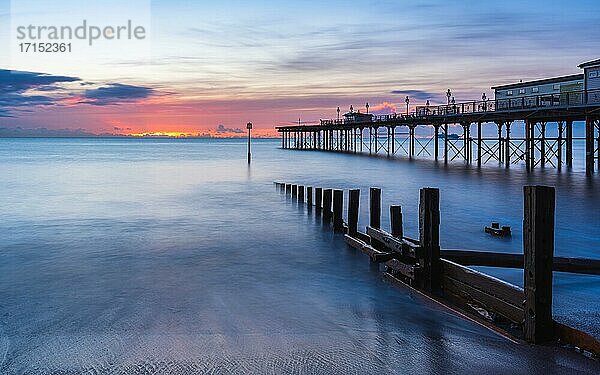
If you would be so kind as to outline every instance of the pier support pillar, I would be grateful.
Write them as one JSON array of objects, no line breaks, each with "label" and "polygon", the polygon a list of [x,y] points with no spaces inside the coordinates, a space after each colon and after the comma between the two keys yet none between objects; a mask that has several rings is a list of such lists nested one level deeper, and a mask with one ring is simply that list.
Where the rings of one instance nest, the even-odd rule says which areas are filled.
[{"label": "pier support pillar", "polygon": [[503,145],[502,131],[503,123],[497,123],[498,131],[498,159],[499,163],[502,163],[503,155],[503,149],[502,145]]},{"label": "pier support pillar", "polygon": [[542,167],[544,167],[546,163],[547,158],[546,151],[546,122],[541,122],[540,125],[540,139],[541,137],[540,151],[541,157],[540,162]]},{"label": "pier support pillar", "polygon": [[505,157],[505,167],[510,167],[511,160],[511,143],[510,136],[511,128],[510,130],[511,124],[512,123],[508,122],[506,124],[506,128]]},{"label": "pier support pillar", "polygon": [[585,138],[586,148],[585,146],[586,152],[586,163],[585,161],[586,169],[586,174],[589,176],[593,174],[594,170],[594,162],[595,146],[594,134],[595,126],[593,117],[587,116],[586,119],[586,134]]},{"label": "pier support pillar", "polygon": [[437,161],[439,157],[439,125],[434,125],[435,132],[434,137],[434,159]]},{"label": "pier support pillar", "polygon": [[572,167],[573,155],[573,121],[571,120],[567,120],[566,123],[566,163],[567,167]]},{"label": "pier support pillar", "polygon": [[449,137],[448,130],[448,124],[444,124],[444,161],[447,165],[448,161],[448,135]]},{"label": "pier support pillar", "polygon": [[563,164],[562,160],[563,140],[564,123],[563,121],[559,121],[557,122],[558,132],[558,137],[557,142],[558,146],[557,153],[557,167],[559,170],[562,169],[562,164]]},{"label": "pier support pillar", "polygon": [[392,126],[391,129],[391,154],[394,155],[395,153],[395,126]]},{"label": "pier support pillar", "polygon": [[482,162],[482,122],[478,122],[477,125],[477,162],[479,167],[481,166]]}]

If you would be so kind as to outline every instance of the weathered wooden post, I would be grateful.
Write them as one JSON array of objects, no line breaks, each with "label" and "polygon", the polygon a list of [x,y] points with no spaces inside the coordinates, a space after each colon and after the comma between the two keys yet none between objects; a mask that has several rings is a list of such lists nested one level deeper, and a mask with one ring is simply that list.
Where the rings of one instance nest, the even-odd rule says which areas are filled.
[{"label": "weathered wooden post", "polygon": [[298,187],[296,184],[293,184],[292,187],[292,197],[297,197]]},{"label": "weathered wooden post", "polygon": [[323,222],[326,223],[330,223],[331,219],[332,211],[331,213],[332,201],[332,189],[324,189],[323,192]]},{"label": "weathered wooden post", "polygon": [[310,209],[313,205],[313,188],[312,186],[308,186],[307,189],[306,194],[307,192],[307,205]]},{"label": "weathered wooden post", "polygon": [[315,189],[315,204],[317,211],[317,213],[321,212],[322,207],[322,203],[323,199],[322,200],[323,193],[323,189],[319,187],[318,187],[316,188]]},{"label": "weathered wooden post", "polygon": [[348,234],[353,237],[356,237],[358,230],[359,207],[360,199],[360,189],[353,189],[349,191],[348,216]]},{"label": "weathered wooden post", "polygon": [[286,195],[290,195],[291,193],[291,184],[285,184],[285,189]]},{"label": "weathered wooden post", "polygon": [[533,343],[542,343],[553,339],[552,300],[552,271],[554,255],[554,236],[555,188],[546,186],[524,186],[524,219],[523,224],[524,258],[525,313],[524,322],[524,335],[526,340]]},{"label": "weathered wooden post", "polygon": [[373,228],[380,229],[381,217],[381,189],[379,188],[371,187],[370,190],[370,226]]},{"label": "weathered wooden post", "polygon": [[343,230],[344,225],[343,216],[343,190],[337,190],[337,189],[333,191],[333,218],[334,230],[339,231]]},{"label": "weathered wooden post", "polygon": [[439,293],[441,289],[441,283],[442,277],[441,273],[440,252],[440,222],[439,199],[439,189],[435,188],[422,188],[420,191],[419,214],[419,225],[420,245],[423,250],[422,266],[423,266],[422,278],[419,282],[426,291],[433,293]]},{"label": "weathered wooden post", "polygon": [[298,188],[298,202],[303,203],[304,203],[304,201],[305,187],[303,185],[299,185]]},{"label": "weathered wooden post", "polygon": [[390,208],[390,219],[391,229],[392,235],[398,238],[403,238],[403,220],[401,206],[397,205],[391,205]]}]

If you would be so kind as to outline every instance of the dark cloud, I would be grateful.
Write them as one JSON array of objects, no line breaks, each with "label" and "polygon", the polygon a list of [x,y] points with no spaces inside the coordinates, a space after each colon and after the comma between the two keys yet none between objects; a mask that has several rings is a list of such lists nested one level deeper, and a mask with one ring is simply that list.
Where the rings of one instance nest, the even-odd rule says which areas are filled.
[{"label": "dark cloud", "polygon": [[111,105],[135,102],[139,100],[147,98],[155,94],[155,90],[149,87],[129,85],[117,83],[111,83],[111,84],[93,89],[85,90],[81,103],[96,105],[100,106]]},{"label": "dark cloud", "polygon": [[244,133],[244,131],[242,129],[238,128],[228,128],[221,124],[217,126],[216,131],[220,133]]},{"label": "dark cloud", "polygon": [[57,84],[77,81],[81,80],[76,77],[61,76],[32,72],[17,71],[0,69],[0,106],[5,108],[0,111],[0,117],[11,117],[10,110],[22,107],[27,107],[41,105],[54,105],[59,98],[51,95],[33,95],[27,93],[30,91],[38,91],[49,92],[61,89]]}]

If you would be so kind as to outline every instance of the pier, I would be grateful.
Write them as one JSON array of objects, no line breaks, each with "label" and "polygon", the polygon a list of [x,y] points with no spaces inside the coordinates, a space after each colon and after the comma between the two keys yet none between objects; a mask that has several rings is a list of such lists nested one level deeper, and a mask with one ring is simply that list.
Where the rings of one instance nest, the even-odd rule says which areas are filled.
[{"label": "pier", "polygon": [[[596,357],[600,356],[600,342],[598,338],[554,320],[552,313],[552,295],[553,271],[593,275],[600,275],[600,259],[554,257],[555,189],[547,186],[525,186],[523,190],[524,201],[523,218],[523,248],[517,253],[501,253],[478,250],[443,249],[440,244],[440,191],[436,188],[421,188],[419,199],[419,234],[413,238],[404,232],[402,206],[393,205],[389,207],[391,233],[381,229],[381,189],[374,187],[369,189],[369,224],[363,232],[358,227],[360,200],[360,189],[348,190],[348,208],[344,210],[344,190],[308,186],[306,200],[304,193],[305,186],[274,181],[277,190],[299,205],[306,205],[308,214],[313,213],[322,220],[324,226],[343,235],[347,245],[367,255],[371,263],[385,265],[381,276],[393,285],[407,289],[461,316],[479,324],[515,342],[538,344],[556,343],[573,347]],[[478,271],[468,266],[479,266],[523,269],[524,289]],[[342,217],[347,211],[347,221]]]},{"label": "pier", "polygon": [[[574,159],[573,144],[574,140],[585,140],[585,169],[588,176],[600,169],[600,72],[600,60],[579,65],[586,72],[582,74],[495,87],[497,98],[489,100],[483,95],[482,100],[455,103],[448,90],[448,103],[441,105],[419,105],[410,113],[407,96],[407,110],[405,114],[374,115],[364,112],[354,112],[353,108],[341,118],[333,119],[323,119],[317,124],[280,126],[275,128],[281,135],[281,145],[283,149],[314,150],[385,155],[389,156],[402,155],[410,158],[427,157],[446,162],[459,161],[480,166],[487,163],[495,163],[508,167],[514,164],[524,163],[529,170],[538,167],[571,167]],[[585,122],[585,137],[573,137],[573,122]],[[524,136],[515,137],[511,134],[521,125]],[[462,134],[451,134],[450,128],[462,127]],[[485,137],[484,133],[495,135]],[[573,91],[572,87],[582,87]],[[571,88],[563,92],[564,87]],[[416,133],[429,134],[424,136]]]}]

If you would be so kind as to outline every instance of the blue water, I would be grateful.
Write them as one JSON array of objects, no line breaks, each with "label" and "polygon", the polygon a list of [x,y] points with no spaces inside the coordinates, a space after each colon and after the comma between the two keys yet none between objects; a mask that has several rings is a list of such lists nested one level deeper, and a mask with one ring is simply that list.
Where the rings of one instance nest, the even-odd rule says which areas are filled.
[{"label": "blue water", "polygon": [[[247,166],[244,140],[58,139],[0,139],[0,344],[0,374],[100,374],[275,373],[558,373],[599,373],[598,363],[565,349],[516,345],[481,327],[461,319],[407,291],[386,284],[365,256],[348,249],[339,235],[333,234],[304,209],[275,191],[273,180],[340,188],[362,188],[360,227],[367,225],[367,187],[376,186],[383,188],[383,205],[402,204],[407,235],[417,236],[417,192],[422,185],[441,188],[442,247],[518,252],[521,248],[522,188],[524,184],[548,184],[557,186],[556,255],[600,258],[600,193],[598,177],[587,179],[581,171],[538,170],[529,175],[521,169],[487,167],[482,170],[457,163],[447,167],[428,161],[411,161],[329,153],[280,150],[280,141],[255,141],[252,166]],[[555,274],[555,318],[596,333],[600,316],[600,277]],[[481,228],[493,219],[512,226],[515,233],[510,241],[487,237]],[[522,276],[517,270],[489,270],[504,279],[520,285]]]}]

